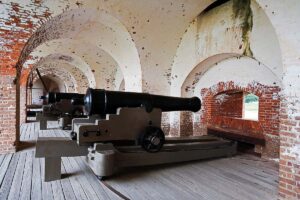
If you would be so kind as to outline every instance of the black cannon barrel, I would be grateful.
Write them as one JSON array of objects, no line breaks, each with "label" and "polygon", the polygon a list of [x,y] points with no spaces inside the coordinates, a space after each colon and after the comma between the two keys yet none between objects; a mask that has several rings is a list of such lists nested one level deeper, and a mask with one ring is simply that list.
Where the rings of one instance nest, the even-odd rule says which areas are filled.
[{"label": "black cannon barrel", "polygon": [[71,104],[75,106],[77,105],[78,106],[82,105],[83,107],[84,103],[84,98],[72,98],[71,100]]},{"label": "black cannon barrel", "polygon": [[107,114],[114,114],[118,108],[123,107],[140,107],[142,106],[146,108],[147,112],[151,112],[152,108],[160,108],[163,112],[172,111],[191,111],[196,112],[200,110],[201,106],[201,102],[198,97],[186,98],[173,97],[157,95],[154,95],[146,93],[124,92],[118,91],[108,91],[100,89],[93,89],[89,88],[85,96],[84,100],[85,110],[89,115],[98,114],[102,115]]},{"label": "black cannon barrel", "polygon": [[47,99],[47,96],[43,96],[45,95],[39,97],[41,98],[39,99],[43,100]]},{"label": "black cannon barrel", "polygon": [[75,99],[81,99],[79,98],[83,99],[84,98],[84,94],[72,93],[58,93],[50,92],[48,93],[46,98],[47,98],[49,104],[58,102],[62,100],[63,99],[70,99],[68,100]]},{"label": "black cannon barrel", "polygon": [[27,111],[26,113],[27,117],[36,117],[36,116],[38,112],[36,111]]}]

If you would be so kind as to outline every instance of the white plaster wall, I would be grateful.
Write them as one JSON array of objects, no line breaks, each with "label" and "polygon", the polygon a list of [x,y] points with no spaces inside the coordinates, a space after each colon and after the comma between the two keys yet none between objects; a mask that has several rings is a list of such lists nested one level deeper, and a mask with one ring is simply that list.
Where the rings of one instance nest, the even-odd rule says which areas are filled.
[{"label": "white plaster wall", "polygon": [[[277,86],[282,87],[282,82],[271,69],[254,59],[249,57],[234,57],[230,54],[222,54],[216,57],[215,55],[212,59],[208,59],[202,62],[206,65],[205,66],[201,63],[191,73],[195,73],[197,77],[190,78],[183,84],[182,93],[183,96],[198,96],[202,101],[201,90],[204,88],[210,88],[216,85],[220,82],[228,82],[233,81],[236,85],[240,85],[242,87],[246,87],[249,85],[256,85],[257,83],[268,86]],[[170,123],[173,130],[173,134],[179,135],[180,131],[179,125],[180,123],[180,112],[172,112],[170,115]],[[199,114],[193,114],[194,121],[198,120]],[[213,62],[219,60],[216,64]],[[195,70],[199,70],[198,72]]]},{"label": "white plaster wall", "polygon": [[[282,3],[282,1],[260,0],[256,0],[264,10],[271,21],[275,29],[280,45],[282,56],[283,68],[284,70],[282,94],[282,115],[287,114],[287,118],[286,120],[282,118],[280,126],[287,129],[285,132],[289,135],[283,134],[280,135],[281,142],[280,153],[280,159],[285,162],[289,162],[291,164],[285,169],[280,169],[280,178],[284,176],[285,170],[289,171],[292,178],[291,182],[297,182],[296,177],[298,170],[297,166],[300,164],[300,136],[299,131],[300,125],[299,121],[300,111],[300,97],[299,99],[300,89],[299,87],[300,83],[300,34],[299,36],[300,28],[299,14],[300,8],[300,4],[298,0],[289,0]],[[296,199],[292,194],[297,195],[299,192],[299,185],[293,184],[289,184],[285,187],[282,180],[279,185],[279,189],[281,196],[285,196],[285,199]],[[285,192],[288,187],[289,192]]]},{"label": "white plaster wall", "polygon": [[[88,77],[86,77],[86,75],[81,72],[83,71],[78,70],[78,68],[66,62],[59,60],[48,60],[48,61],[41,63],[37,68],[41,69],[42,74],[44,69],[52,69],[52,71],[62,71],[59,69],[63,69],[66,70],[71,77],[75,80],[76,84],[76,91],[78,91],[80,93],[85,93],[86,90],[89,86]],[[63,81],[67,81],[69,80],[65,80]]]},{"label": "white plaster wall", "polygon": [[275,73],[278,78],[282,79],[283,75],[283,68],[281,51],[279,41],[275,30],[270,20],[264,11],[257,3],[255,0],[251,0],[251,7],[253,14],[253,26],[250,39],[250,43],[254,58],[259,61],[263,63],[268,67]]},{"label": "white plaster wall", "polygon": [[[199,15],[195,22],[191,23],[190,27],[184,35],[176,55],[172,69],[172,83],[170,93],[172,95],[180,96],[183,83],[192,76],[195,77],[195,74],[190,73],[198,64],[216,55],[224,54],[232,54],[234,55],[243,54],[245,46],[242,41],[241,19],[233,18],[232,2],[230,1],[206,13]],[[264,12],[255,1],[251,1],[251,8],[253,15],[253,27],[250,36],[250,46],[253,53],[253,57],[268,67],[278,78],[282,78],[282,66],[280,48],[275,31],[267,16],[264,13]],[[203,66],[203,71],[198,70],[197,73],[203,73],[209,65]]]},{"label": "white plaster wall", "polygon": [[[97,38],[93,36],[106,36],[105,30],[110,33],[106,39],[112,38],[116,40],[108,42],[109,45],[100,47],[112,53],[112,57],[117,61],[123,72],[125,80],[126,89],[140,91],[142,86],[145,91],[168,94],[171,80],[171,66],[177,47],[188,24],[205,8],[214,0],[167,0],[163,1],[159,0],[141,0],[137,1],[127,0],[113,0],[109,1],[103,0],[96,1],[90,0],[79,2],[75,0],[62,1],[55,0],[50,3],[47,1],[42,1],[40,6],[48,8],[52,18],[47,20],[46,25],[39,29],[32,39],[30,39],[17,65],[21,66],[29,54],[38,46],[45,41],[59,38],[86,39]],[[33,8],[31,4],[26,5],[22,2],[19,4],[31,10]],[[79,33],[88,32],[86,35]],[[92,41],[98,45],[97,41]],[[99,26],[103,26],[100,30]]]},{"label": "white plaster wall", "polygon": [[[42,105],[43,104],[43,100],[40,99],[40,96],[42,96],[46,94],[42,83],[40,79],[37,79],[33,84],[32,90],[32,94],[31,98],[32,100],[32,104]],[[48,86],[48,90],[52,92],[65,92],[65,86],[63,81],[57,78],[53,77],[51,77],[43,76],[43,80],[47,85]],[[58,91],[56,90],[57,88],[58,90]]]},{"label": "white plaster wall", "polygon": [[181,91],[180,89],[185,78],[189,72],[188,70],[197,63],[199,59],[197,53],[198,49],[196,39],[198,33],[197,26],[197,20],[195,19],[189,26],[186,31],[177,50],[172,67],[172,73],[171,82],[172,84],[170,90],[170,94],[176,96],[181,96]]},{"label": "white plaster wall", "polygon": [[189,74],[185,80],[181,87],[181,96],[185,96],[187,97],[193,95],[195,88],[203,75],[204,74],[213,66],[226,59],[235,57],[236,58],[242,57],[237,54],[231,53],[224,53],[222,54],[218,54],[210,57],[204,60],[197,65]]},{"label": "white plaster wall", "polygon": [[[46,63],[57,63],[66,64],[72,66],[76,68],[73,72],[85,75],[82,77],[86,79],[89,77],[87,81],[90,88],[91,86],[93,89],[96,85],[96,81],[91,67],[80,57],[74,54],[69,53],[69,51],[73,49],[69,48],[68,48],[68,52],[66,47],[68,47],[69,46],[65,45],[62,47],[63,43],[62,45],[59,41],[51,41],[54,43],[47,43],[40,46],[30,55],[37,61],[33,63],[33,69]],[[28,67],[29,63],[30,62],[25,62],[24,66]],[[32,60],[27,60],[30,61],[34,61]],[[72,69],[70,72],[72,73]]]},{"label": "white plaster wall", "polygon": [[[46,60],[61,60],[60,57],[66,57],[70,60],[63,60],[66,62],[77,67],[80,71],[81,70],[88,79],[89,83],[89,87],[95,88],[112,89],[114,88],[116,79],[115,77],[116,73],[120,73],[121,76],[123,76],[121,69],[118,64],[108,53],[103,50],[99,48],[94,44],[86,42],[80,41],[82,40],[60,39],[58,40],[53,40],[39,46],[35,50],[31,55],[35,58],[41,57],[43,62]],[[35,65],[39,65],[42,61],[38,61]],[[85,45],[85,48],[82,48],[83,44]]]},{"label": "white plaster wall", "polygon": [[245,86],[257,83],[268,86],[277,86],[282,87],[281,82],[279,78],[267,67],[258,61],[251,58],[245,57],[232,57],[234,58],[229,58],[222,61],[217,64],[212,66],[205,74],[203,74],[194,90],[194,95],[201,97],[200,93],[202,88],[210,88],[220,82],[226,82],[233,81],[236,85]]},{"label": "white plaster wall", "polygon": [[[23,57],[26,58],[28,53],[31,54],[33,50],[36,52],[32,53],[38,56],[42,51],[35,49],[45,42],[58,39],[63,40],[74,40],[72,43],[80,42],[81,46],[75,52],[88,50],[90,45],[92,45],[107,52],[118,64],[126,76],[124,76],[127,84],[126,88],[129,90],[141,91],[142,84],[140,63],[138,53],[131,37],[124,26],[115,18],[102,10],[98,10],[94,9],[76,9],[64,13],[51,19],[35,33],[25,48],[24,53],[20,59],[22,61]],[[35,61],[27,61],[31,63]],[[39,41],[39,43],[34,41]]]},{"label": "white plaster wall", "polygon": [[[45,65],[39,67],[39,69],[41,76],[45,76],[50,77],[54,80],[57,79],[62,80],[65,86],[65,91],[68,92],[78,92],[78,86],[76,81],[74,77],[70,72],[63,68],[53,67],[50,65],[45,64]],[[39,79],[39,78],[35,72],[33,75],[33,80],[34,82]]]},{"label": "white plaster wall", "polygon": [[40,80],[41,79],[37,80],[33,85],[32,94],[32,101],[31,103],[33,104],[42,105],[43,101],[43,100],[40,99],[40,96],[44,95],[43,89],[44,90],[43,86]]},{"label": "white plaster wall", "polygon": [[125,88],[125,83],[123,75],[121,71],[119,69],[115,75],[115,86],[114,90],[118,91],[119,90],[122,88],[123,90],[122,86],[121,88],[122,83]]}]

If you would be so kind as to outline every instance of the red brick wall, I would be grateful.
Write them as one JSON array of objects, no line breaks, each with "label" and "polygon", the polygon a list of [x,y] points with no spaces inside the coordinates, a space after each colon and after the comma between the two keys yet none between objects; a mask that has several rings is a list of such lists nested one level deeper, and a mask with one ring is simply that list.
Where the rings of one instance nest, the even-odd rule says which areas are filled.
[{"label": "red brick wall", "polygon": [[20,126],[23,122],[24,124],[26,120],[26,86],[24,85],[23,84],[20,88]]},{"label": "red brick wall", "polygon": [[300,162],[299,164],[300,155],[299,140],[298,140],[300,132],[300,115],[288,115],[289,106],[293,105],[295,109],[294,112],[299,114],[300,107],[295,105],[299,104],[299,100],[297,96],[292,96],[284,98],[281,102],[280,119],[280,150],[279,173],[279,195],[284,199],[300,199]]},{"label": "red brick wall", "polygon": [[[49,9],[41,5],[38,1],[34,2],[28,3],[28,7],[25,11],[18,3],[11,3],[3,1],[0,1],[1,12],[8,13],[9,17],[0,18],[0,41],[2,42],[0,46],[0,120],[0,153],[15,152],[15,144],[18,140],[18,127],[16,117],[17,119],[16,107],[21,106],[21,114],[22,112],[24,103],[17,102],[15,80],[17,72],[16,71],[16,64],[20,56],[22,50],[25,44],[36,28],[42,24],[40,22],[47,20],[46,19],[50,16]],[[21,90],[21,99],[23,102],[24,90]],[[24,115],[20,117],[23,122],[24,119]],[[25,83],[24,81],[20,80],[21,84]],[[24,80],[26,80],[26,76],[24,76]]]},{"label": "red brick wall", "polygon": [[192,112],[188,111],[184,111],[180,112],[180,120],[181,118],[180,127],[180,135],[183,136],[189,136],[193,135],[193,116]]},{"label": "red brick wall", "polygon": [[1,71],[0,76],[0,153],[6,153],[13,152],[15,151],[16,131],[16,100],[15,102],[16,95],[16,91],[15,87],[13,83],[15,78],[15,76],[3,73],[6,71]]},{"label": "red brick wall", "polygon": [[233,117],[238,118],[242,118],[243,114],[243,92],[239,91],[227,91],[229,92],[222,93],[215,96],[214,97],[212,103],[212,115],[215,116]]},{"label": "red brick wall", "polygon": [[[225,83],[221,82],[218,84],[210,88],[206,88],[201,91],[203,102],[203,113],[201,117],[201,123],[214,127],[231,130],[236,130],[243,134],[251,134],[251,136],[260,137],[264,137],[266,141],[265,147],[257,146],[255,150],[267,157],[279,157],[279,118],[280,100],[278,94],[281,88],[274,86],[264,86],[260,84],[254,84],[243,87],[234,84],[234,82],[229,82]],[[259,120],[257,121],[243,120],[241,115],[243,98],[242,97],[242,92],[253,93],[259,97]],[[234,91],[241,91],[241,93],[234,95],[223,96],[227,91],[231,93]],[[218,101],[219,94],[223,94],[222,101]],[[228,111],[232,109],[236,111]]]},{"label": "red brick wall", "polygon": [[167,135],[168,135],[170,131],[169,115],[169,113],[165,112],[163,112],[162,115],[161,125],[162,129],[166,136]]}]

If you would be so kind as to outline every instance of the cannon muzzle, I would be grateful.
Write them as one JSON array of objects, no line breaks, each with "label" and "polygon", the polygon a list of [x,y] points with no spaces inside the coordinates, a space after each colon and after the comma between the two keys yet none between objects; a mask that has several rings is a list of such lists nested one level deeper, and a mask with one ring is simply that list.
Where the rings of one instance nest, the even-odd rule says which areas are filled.
[{"label": "cannon muzzle", "polygon": [[147,112],[151,112],[153,108],[160,108],[163,112],[174,111],[191,111],[196,112],[200,110],[201,106],[201,102],[198,97],[186,98],[173,97],[158,95],[154,95],[146,93],[125,92],[117,91],[108,91],[100,89],[93,89],[89,88],[84,98],[84,103],[86,112],[90,115],[97,114],[101,115],[110,114],[115,114],[118,108],[125,107],[145,107]]}]

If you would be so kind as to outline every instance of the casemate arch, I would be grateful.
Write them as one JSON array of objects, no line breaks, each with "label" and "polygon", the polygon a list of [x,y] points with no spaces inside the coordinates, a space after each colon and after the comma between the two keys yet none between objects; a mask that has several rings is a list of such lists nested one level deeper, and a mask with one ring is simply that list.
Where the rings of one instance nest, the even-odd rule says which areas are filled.
[{"label": "casemate arch", "polygon": [[[236,1],[228,1],[221,5],[210,10],[206,10],[198,15],[190,24],[182,38],[181,42],[177,50],[172,67],[172,73],[170,95],[175,96],[192,96],[197,83],[205,71],[210,68],[213,64],[217,63],[225,59],[235,56],[244,56],[255,59],[262,63],[280,80],[283,75],[283,70],[280,45],[274,28],[264,10],[255,1],[251,0],[248,7],[243,8],[244,12],[237,9]],[[179,119],[180,113],[171,113],[170,120],[172,134],[177,135],[180,125],[176,119]],[[195,74],[194,77],[189,77],[191,73]],[[248,29],[245,28],[245,24],[249,24]],[[267,33],[268,37],[264,37]],[[190,129],[189,134],[192,134]],[[221,35],[225,37],[218,37]]]},{"label": "casemate arch", "polygon": [[[47,70],[60,72],[64,71],[68,73],[70,78],[70,80],[74,80],[76,84],[74,90],[80,93],[85,92],[87,88],[91,86],[88,78],[82,71],[78,70],[78,68],[77,67],[65,62],[57,60],[58,61],[52,60],[44,60],[44,62],[40,62],[36,67],[34,67],[32,71],[33,71],[37,68],[41,71]],[[64,81],[69,81],[67,80],[66,80]]]},{"label": "casemate arch", "polygon": [[[28,64],[37,60],[54,59],[56,63],[56,60],[61,61],[72,64],[82,71],[88,79],[89,83],[89,87],[96,88],[108,89],[115,90],[115,85],[119,78],[123,78],[123,73],[117,62],[106,52],[95,45],[87,42],[81,43],[83,42],[78,40],[64,39],[60,39],[58,40],[53,40],[41,45],[32,52],[30,56],[35,59],[28,60],[25,64],[30,65]],[[85,48],[82,48],[84,43]],[[37,61],[38,64],[41,61]]]},{"label": "casemate arch", "polygon": [[[28,88],[27,86],[27,93],[26,104],[29,105],[33,104],[36,105],[42,105],[43,103],[43,101],[40,97],[47,94],[47,93],[44,87],[43,86],[42,82],[39,78],[37,79],[35,78],[34,80],[30,80],[31,83],[30,84]],[[49,75],[45,75],[42,77],[48,88],[47,88],[49,92],[66,92],[66,86],[64,82],[59,78],[52,75],[48,76]]]},{"label": "casemate arch", "polygon": [[[283,69],[280,45],[274,28],[264,10],[253,0],[252,0],[249,7],[243,9],[247,11],[238,13],[234,1],[229,1],[211,10],[203,12],[196,17],[191,23],[183,36],[180,44],[177,50],[172,67],[172,78],[170,95],[180,96],[180,88],[190,72],[200,63],[214,56],[219,55],[216,59],[221,59],[233,55],[241,55],[251,57],[262,62],[268,67],[280,78],[283,76]],[[250,28],[246,29],[244,25],[248,23]],[[221,35],[224,37],[219,37]]]},{"label": "casemate arch", "polygon": [[122,24],[118,20],[102,11],[98,11],[90,9],[75,9],[61,14],[49,20],[36,31],[28,41],[24,48],[17,64],[18,74],[20,74],[23,65],[30,54],[37,47],[45,42],[57,39],[65,39],[80,40],[84,45],[86,42],[95,44],[108,53],[117,61],[124,75],[124,79],[126,80],[126,90],[141,91],[141,69],[138,54],[134,44],[130,35]]},{"label": "casemate arch", "polygon": [[[31,68],[31,71],[36,70],[34,69],[38,67],[47,64],[53,64],[57,63],[58,67],[63,68],[65,67],[63,66],[70,66],[65,68],[68,70],[76,79],[76,76],[84,81],[89,83],[87,85],[90,87],[95,88],[96,84],[95,78],[91,68],[90,67],[86,62],[79,57],[75,55],[71,55],[58,51],[53,50],[53,52],[52,53],[49,49],[49,53],[47,55],[39,57],[38,61],[36,62],[31,62],[34,60],[27,60],[24,65],[25,68]],[[31,58],[32,57],[36,58],[35,54],[31,54]],[[38,49],[38,51],[42,51],[39,48]],[[70,71],[70,67],[72,68]],[[34,67],[29,67],[32,66]]]},{"label": "casemate arch", "polygon": [[[197,96],[205,103],[203,98],[206,94],[201,94],[204,88],[213,91],[218,89],[217,85],[220,83],[227,83],[231,82],[242,88],[255,87],[260,87],[260,85],[267,87],[275,87],[282,88],[282,82],[270,68],[259,61],[249,57],[243,56],[235,56],[226,58],[208,66],[204,64],[216,62],[216,57],[220,59],[220,55],[216,55],[211,58],[206,60],[201,63],[190,73],[181,88],[181,96]],[[179,130],[176,134],[183,132],[188,135],[196,134],[197,135],[205,134],[205,132],[201,125],[201,117],[203,114],[203,108],[200,112],[192,114],[184,112],[175,114],[172,119],[177,122],[177,126],[173,125],[174,130]],[[263,87],[261,91],[264,91]]]},{"label": "casemate arch", "polygon": [[[45,65],[38,68],[42,77],[45,76],[49,77],[49,76],[62,80],[58,82],[62,82],[65,87],[65,92],[77,92],[78,84],[74,77],[73,76],[70,72],[63,68],[54,67],[50,65]],[[32,72],[33,74],[32,82],[34,83],[35,81],[39,79],[39,78],[36,72]],[[29,76],[28,80],[29,82],[29,78],[30,78]]]}]

